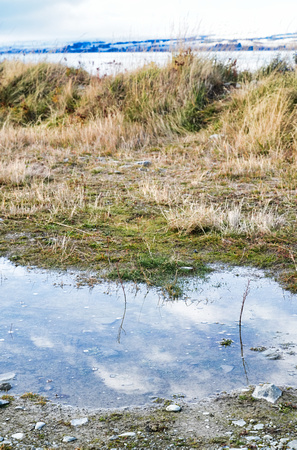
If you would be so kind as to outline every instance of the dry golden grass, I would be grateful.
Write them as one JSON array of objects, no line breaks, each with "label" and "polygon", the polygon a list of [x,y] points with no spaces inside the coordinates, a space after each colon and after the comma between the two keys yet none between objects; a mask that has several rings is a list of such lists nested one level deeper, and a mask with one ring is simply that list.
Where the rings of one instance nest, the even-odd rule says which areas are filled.
[{"label": "dry golden grass", "polygon": [[295,153],[296,127],[297,114],[295,106],[295,100],[296,78],[295,74],[284,75],[276,73],[272,73],[269,77],[264,77],[259,81],[257,85],[252,85],[252,89],[246,86],[233,92],[231,106],[221,118],[222,127],[221,132],[228,146],[227,150],[230,157],[244,156],[248,158],[252,155],[265,155],[269,154],[270,158],[277,158],[285,153],[288,149],[292,150],[292,139],[293,141],[293,149]]},{"label": "dry golden grass", "polygon": [[[296,228],[296,177],[297,158],[296,135],[297,125],[296,106],[297,78],[294,72],[258,77],[256,83],[243,82],[240,89],[223,86],[220,71],[209,62],[205,65],[189,60],[186,68],[173,63],[162,71],[154,66],[111,79],[93,80],[79,88],[76,78],[66,77],[60,90],[55,95],[49,116],[41,122],[21,126],[7,120],[0,130],[0,202],[1,232],[4,226],[29,230],[37,239],[45,256],[76,264],[82,259],[88,264],[91,256],[96,267],[104,261],[109,265],[112,259],[131,264],[142,256],[172,253],[179,259],[181,247],[188,256],[190,246],[217,254],[221,249],[225,258],[225,242],[231,241],[230,260],[241,253],[242,244],[248,249],[251,243],[266,239],[269,246],[278,235],[283,241],[285,233]],[[201,100],[201,85],[211,95]],[[149,167],[140,167],[137,162],[146,160],[152,162]],[[26,73],[25,68],[21,65],[15,68],[18,74]],[[12,68],[7,73],[7,80],[14,80]],[[46,245],[39,235],[51,238]],[[20,113],[19,106],[11,112],[16,116]],[[231,246],[238,240],[238,252]],[[261,251],[251,255],[256,260]],[[46,79],[54,72],[48,71]],[[66,108],[74,109],[66,114]]]},{"label": "dry golden grass", "polygon": [[204,233],[212,229],[224,234],[234,233],[239,234],[243,234],[270,233],[274,230],[286,224],[286,220],[284,216],[279,215],[277,209],[270,208],[266,204],[262,209],[254,210],[251,212],[243,212],[243,202],[238,205],[231,204],[217,207],[201,203],[195,204],[191,203],[182,207],[173,209],[161,210],[167,222],[169,229],[177,230],[184,233],[190,233],[194,231],[199,231]]}]

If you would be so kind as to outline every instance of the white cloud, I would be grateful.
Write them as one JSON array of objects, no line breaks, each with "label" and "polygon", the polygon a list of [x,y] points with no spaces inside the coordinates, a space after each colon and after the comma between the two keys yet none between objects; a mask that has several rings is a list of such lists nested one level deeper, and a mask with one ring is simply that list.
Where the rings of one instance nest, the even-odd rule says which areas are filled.
[{"label": "white cloud", "polygon": [[253,34],[270,34],[297,30],[297,2],[292,0],[284,0],[280,2],[276,0],[250,0],[248,4],[237,0],[209,0],[207,3],[203,0],[152,0],[144,2],[137,0],[129,0],[125,2],[117,0],[42,0],[16,0],[12,2],[7,0],[0,0],[0,41],[11,41],[37,39],[58,39],[75,40],[93,38],[109,39],[130,38],[173,36],[187,32],[191,34],[208,33],[223,34],[228,33]]}]

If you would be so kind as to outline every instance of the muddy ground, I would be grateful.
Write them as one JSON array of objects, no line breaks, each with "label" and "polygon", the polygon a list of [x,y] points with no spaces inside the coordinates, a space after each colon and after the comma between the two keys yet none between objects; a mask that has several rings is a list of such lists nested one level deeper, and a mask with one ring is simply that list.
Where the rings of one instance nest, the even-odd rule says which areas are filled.
[{"label": "muddy ground", "polygon": [[[169,449],[177,447],[186,449],[255,448],[297,448],[297,390],[282,387],[283,394],[275,404],[252,398],[253,388],[228,393],[222,393],[214,397],[202,400],[195,404],[184,403],[183,399],[176,399],[174,403],[182,407],[180,412],[169,412],[165,409],[172,401],[157,398],[155,405],[135,408],[127,408],[115,410],[100,410],[78,409],[49,402],[45,403],[37,397],[15,398],[5,395],[4,398],[10,403],[0,407],[0,449],[128,449],[132,448]],[[75,419],[83,419],[84,424],[75,426],[71,421]],[[75,438],[71,442],[69,438]]]}]

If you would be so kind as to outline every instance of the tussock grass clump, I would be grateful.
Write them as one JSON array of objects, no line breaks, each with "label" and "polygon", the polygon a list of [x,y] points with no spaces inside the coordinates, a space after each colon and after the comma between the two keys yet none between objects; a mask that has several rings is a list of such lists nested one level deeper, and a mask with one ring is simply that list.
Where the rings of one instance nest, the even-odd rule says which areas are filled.
[{"label": "tussock grass clump", "polygon": [[174,56],[171,62],[161,69],[153,63],[131,73],[125,73],[103,78],[91,77],[82,70],[69,69],[62,65],[45,63],[25,65],[15,61],[5,61],[0,64],[0,122],[25,125],[46,122],[51,125],[58,124],[62,119],[64,123],[82,123],[94,119],[117,118],[116,122],[126,121],[130,123],[138,123],[146,126],[146,133],[153,135],[162,132],[162,134],[183,129],[191,131],[197,130],[212,117],[214,110],[210,105],[214,99],[218,98],[224,91],[223,83],[234,78],[234,74],[224,66],[211,60],[200,59],[187,51]]},{"label": "tussock grass clump", "polygon": [[296,108],[297,96],[297,79],[295,71],[285,73],[273,72],[267,76],[262,76],[253,83],[249,83],[232,93],[231,101],[221,119],[221,130],[227,146],[227,154],[232,157],[243,157],[248,158],[252,155],[268,155],[277,158],[280,154],[289,158],[296,153],[296,130],[297,112]]},{"label": "tussock grass clump", "polygon": [[66,113],[70,113],[74,111],[79,97],[79,89],[89,82],[89,75],[85,72],[81,70],[71,69],[59,64],[52,64],[44,62],[37,64],[23,64],[18,61],[5,61],[0,64],[0,123],[12,123],[22,125],[40,123],[47,119],[47,120],[62,116]]}]

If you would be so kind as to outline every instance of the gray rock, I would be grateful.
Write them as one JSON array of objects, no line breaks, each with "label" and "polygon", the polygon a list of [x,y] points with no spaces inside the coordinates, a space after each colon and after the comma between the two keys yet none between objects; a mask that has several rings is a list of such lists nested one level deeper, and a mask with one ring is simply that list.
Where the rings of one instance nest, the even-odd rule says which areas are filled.
[{"label": "gray rock", "polygon": [[43,422],[37,422],[35,426],[35,430],[39,430],[43,428],[46,424]]},{"label": "gray rock", "polygon": [[4,439],[1,435],[0,437],[0,441],[1,443]]},{"label": "gray rock", "polygon": [[15,379],[16,374],[12,372],[8,372],[6,373],[0,374],[0,383],[9,381],[13,379],[14,377]]},{"label": "gray rock", "polygon": [[81,426],[86,424],[87,422],[88,424],[88,418],[83,418],[79,419],[72,419],[70,423],[71,423],[71,425],[76,427],[77,426]]},{"label": "gray rock", "polygon": [[289,449],[297,449],[297,440],[295,440],[288,442],[287,445]]},{"label": "gray rock", "polygon": [[77,438],[75,437],[70,436],[66,436],[64,437],[62,442],[67,443],[69,443],[77,440]]},{"label": "gray rock", "polygon": [[0,391],[6,391],[6,392],[10,390],[12,387],[10,383],[5,382],[5,383],[0,384]]},{"label": "gray rock", "polygon": [[264,399],[268,401],[269,402],[274,403],[281,397],[282,393],[282,391],[277,387],[273,384],[264,384],[256,387],[252,395],[253,398],[260,399]]},{"label": "gray rock", "polygon": [[0,400],[0,407],[3,406],[10,404],[9,403],[9,401],[4,400]]},{"label": "gray rock", "polygon": [[175,404],[172,404],[166,407],[166,411],[173,412],[177,412],[181,411],[181,407]]},{"label": "gray rock", "polygon": [[24,437],[24,433],[16,433],[11,436],[13,439],[19,440],[22,440]]}]

